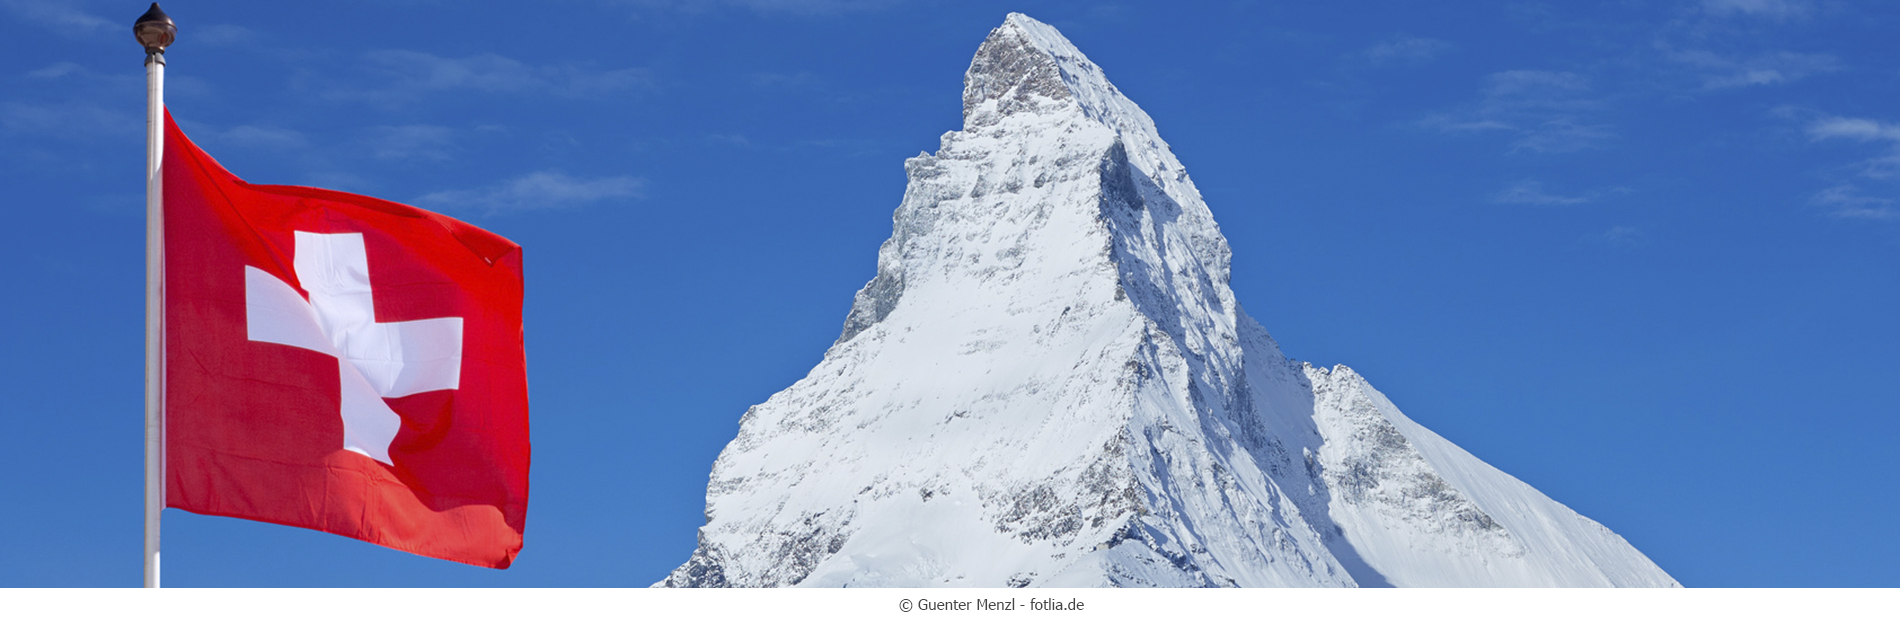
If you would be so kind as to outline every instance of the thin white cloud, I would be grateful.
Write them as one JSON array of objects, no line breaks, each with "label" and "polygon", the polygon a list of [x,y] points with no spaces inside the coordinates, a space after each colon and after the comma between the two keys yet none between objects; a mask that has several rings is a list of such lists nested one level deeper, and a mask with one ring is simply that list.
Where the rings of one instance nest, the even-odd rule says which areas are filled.
[{"label": "thin white cloud", "polygon": [[298,131],[270,126],[256,125],[242,125],[215,133],[215,139],[222,144],[240,147],[275,149],[300,149],[306,147],[308,143],[304,135]]},{"label": "thin white cloud", "polygon": [[744,148],[755,148],[756,145],[745,135],[741,133],[715,133],[705,136],[707,141],[715,144],[719,144]]},{"label": "thin white cloud", "polygon": [[190,32],[192,43],[209,46],[240,46],[258,43],[262,40],[262,35],[254,30],[240,26],[228,24],[211,24],[193,28]]},{"label": "thin white cloud", "polygon": [[729,0],[729,3],[765,13],[828,14],[883,9],[902,4],[901,0]]},{"label": "thin white cloud", "polygon": [[354,173],[336,170],[312,170],[302,174],[305,184],[312,187],[318,187],[350,192],[368,194],[376,193],[378,186],[369,179]]},{"label": "thin white cloud", "polygon": [[1493,195],[1492,201],[1501,204],[1520,204],[1538,206],[1553,206],[1582,204],[1592,200],[1595,196],[1567,196],[1546,192],[1540,181],[1524,180],[1513,184]]},{"label": "thin white cloud", "polygon": [[819,78],[808,72],[786,73],[760,72],[750,74],[745,78],[752,86],[762,89],[784,89],[789,90],[814,88],[819,85]]},{"label": "thin white cloud", "polygon": [[129,42],[130,18],[123,23],[110,21],[79,9],[74,2],[64,2],[56,0],[0,0],[0,6],[24,21],[66,36],[79,37],[92,37],[122,28],[126,29]]},{"label": "thin white cloud", "polygon": [[1127,3],[1114,2],[1093,5],[1087,9],[1086,16],[1090,19],[1100,21],[1120,21],[1128,19],[1137,13],[1137,8]]},{"label": "thin white cloud", "polygon": [[72,102],[60,104],[32,104],[16,102],[0,102],[0,127],[12,132],[43,134],[63,139],[142,135],[144,120],[142,114],[135,115],[129,112],[140,108],[123,109],[103,107],[87,102]]},{"label": "thin white cloud", "polygon": [[1706,12],[1716,15],[1744,15],[1777,18],[1804,17],[1813,9],[1812,3],[1802,0],[1702,0],[1702,6]]},{"label": "thin white cloud", "polygon": [[76,62],[63,61],[26,72],[27,77],[38,80],[55,81],[64,81],[73,83],[63,88],[69,89],[75,87],[101,92],[116,92],[131,88],[138,88],[142,90],[145,79],[143,72],[129,72],[103,73]]},{"label": "thin white cloud", "polygon": [[1630,248],[1648,244],[1648,234],[1635,226],[1614,226],[1595,236],[1597,241],[1618,248]]},{"label": "thin white cloud", "polygon": [[636,199],[642,197],[647,183],[642,177],[614,176],[587,179],[574,177],[557,171],[541,171],[528,174],[491,186],[477,189],[440,191],[423,196],[416,201],[422,205],[454,211],[477,211],[489,214],[574,207],[614,199]]},{"label": "thin white cloud", "polygon": [[1419,37],[1401,36],[1369,47],[1359,54],[1374,64],[1419,64],[1430,60],[1451,49],[1451,44],[1442,40]]},{"label": "thin white cloud", "polygon": [[[1893,181],[1900,178],[1900,125],[1873,119],[1835,116],[1825,116],[1810,121],[1805,129],[1807,136],[1815,142],[1839,140],[1876,144],[1882,147],[1879,153],[1856,162],[1846,167],[1854,171],[1854,176],[1888,186],[1890,193]],[[1809,197],[1808,204],[1826,209],[1833,217],[1854,220],[1900,221],[1900,206],[1894,199],[1870,194],[1859,185],[1849,182],[1840,182]]]},{"label": "thin white cloud", "polygon": [[1513,151],[1528,151],[1542,153],[1564,153],[1600,147],[1616,138],[1616,134],[1605,124],[1588,124],[1566,115],[1539,122],[1522,130],[1523,135],[1513,146]]},{"label": "thin white cloud", "polygon": [[1892,179],[1900,176],[1900,148],[1890,149],[1886,154],[1861,161],[1856,166],[1860,175],[1874,179]]},{"label": "thin white cloud", "polygon": [[407,103],[432,92],[468,91],[495,94],[530,94],[561,97],[583,97],[646,88],[652,85],[651,72],[638,68],[592,70],[572,65],[535,65],[490,53],[461,58],[450,58],[411,50],[384,50],[364,54],[362,72],[372,83],[363,85],[324,85],[320,87],[328,98],[362,100],[385,104]]},{"label": "thin white cloud", "polygon": [[[48,82],[47,88],[31,88],[14,91],[0,90],[0,96],[21,98],[14,100],[44,102],[56,97],[67,97],[77,101],[121,100],[127,92],[137,92],[141,101],[146,78],[143,71],[133,65],[128,71],[126,67],[101,71],[84,64],[68,61],[62,61],[25,72],[26,78]],[[168,96],[195,97],[208,93],[211,89],[205,81],[192,75],[167,75],[165,86]]]},{"label": "thin white cloud", "polygon": [[1832,187],[1817,193],[1809,199],[1809,204],[1829,209],[1830,215],[1845,219],[1895,221],[1900,219],[1900,209],[1895,208],[1895,200],[1864,195],[1859,188],[1850,184]]},{"label": "thin white cloud", "polygon": [[1517,135],[1511,146],[1511,152],[1562,153],[1599,147],[1617,137],[1610,125],[1593,120],[1603,106],[1601,102],[1588,96],[1591,89],[1586,79],[1573,73],[1529,70],[1514,70],[1495,73],[1488,77],[1478,102],[1462,110],[1431,115],[1421,121],[1421,125],[1448,133],[1478,133],[1496,131]]},{"label": "thin white cloud", "polygon": [[1887,144],[1886,152],[1859,162],[1854,166],[1861,176],[1876,179],[1889,179],[1900,177],[1900,125],[1870,119],[1842,117],[1825,117],[1812,122],[1805,131],[1812,140],[1847,139],[1862,142],[1883,142]]},{"label": "thin white cloud", "polygon": [[1703,88],[1711,90],[1739,87],[1771,85],[1789,83],[1817,74],[1839,71],[1842,67],[1836,57],[1826,54],[1811,54],[1782,51],[1768,53],[1745,59],[1730,58],[1703,50],[1667,52],[1668,58],[1698,71],[1703,82]]},{"label": "thin white cloud", "polygon": [[1573,73],[1530,70],[1510,70],[1496,73],[1489,77],[1489,83],[1485,90],[1486,94],[1493,97],[1523,97],[1546,100],[1567,100],[1576,94],[1589,90],[1587,80]]},{"label": "thin white cloud", "polygon": [[384,160],[424,160],[441,161],[448,160],[455,141],[455,130],[442,126],[417,124],[398,126],[379,126],[370,129],[371,134],[366,142],[374,158]]},{"label": "thin white cloud", "polygon": [[1813,140],[1820,140],[1834,138],[1845,138],[1863,141],[1882,140],[1900,142],[1900,125],[1891,124],[1869,119],[1841,117],[1826,117],[1818,120],[1810,124],[1806,131]]},{"label": "thin white cloud", "polygon": [[763,14],[831,15],[888,8],[904,4],[906,0],[619,0],[618,4],[624,5],[647,11],[672,10],[687,12],[701,12],[725,8],[739,8]]},{"label": "thin white cloud", "polygon": [[[98,72],[78,62],[62,61],[26,71],[24,88],[0,90],[0,96],[10,100],[0,101],[0,128],[9,133],[38,134],[53,141],[82,141],[109,136],[141,135],[144,124],[143,96],[144,77],[141,71]],[[188,77],[171,81],[178,86],[174,91],[192,92],[202,84]],[[141,93],[136,99],[127,97],[125,93]]]},{"label": "thin white cloud", "polygon": [[56,79],[73,75],[83,75],[88,73],[87,69],[76,63],[67,61],[53,64],[46,67],[28,72],[26,76],[39,79]]}]

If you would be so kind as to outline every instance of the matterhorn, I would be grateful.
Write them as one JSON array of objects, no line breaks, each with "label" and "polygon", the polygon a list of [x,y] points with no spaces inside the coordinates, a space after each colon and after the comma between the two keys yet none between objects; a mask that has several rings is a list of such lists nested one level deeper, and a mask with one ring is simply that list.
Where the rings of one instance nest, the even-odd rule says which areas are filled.
[{"label": "matterhorn", "polygon": [[658,585],[675,587],[1516,586],[1677,586],[1677,582],[1619,536],[1411,421],[1349,367],[1320,368],[1289,359],[1237,302],[1229,287],[1230,249],[1202,197],[1149,118],[1055,28],[1013,13],[981,43],[964,79],[962,130],[943,134],[940,149],[905,161],[908,185],[870,282],[858,293],[838,339],[806,377],[744,413],[738,434],[714,462],[696,551]]}]

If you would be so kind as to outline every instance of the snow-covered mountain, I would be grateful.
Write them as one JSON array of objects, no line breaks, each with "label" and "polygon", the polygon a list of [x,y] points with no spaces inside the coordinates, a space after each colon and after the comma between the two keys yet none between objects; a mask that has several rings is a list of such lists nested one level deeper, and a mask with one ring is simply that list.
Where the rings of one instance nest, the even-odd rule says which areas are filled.
[{"label": "snow-covered mountain", "polygon": [[1229,287],[1230,250],[1201,196],[1148,117],[1053,27],[1013,13],[980,46],[965,78],[963,130],[944,134],[940,151],[907,160],[909,185],[879,256],[876,276],[858,293],[841,335],[810,375],[743,414],[740,432],[714,463],[697,551],[658,586],[1672,586],[1675,581],[1617,535],[1411,421],[1351,368],[1318,368],[1286,358],[1268,333],[1241,309]]}]

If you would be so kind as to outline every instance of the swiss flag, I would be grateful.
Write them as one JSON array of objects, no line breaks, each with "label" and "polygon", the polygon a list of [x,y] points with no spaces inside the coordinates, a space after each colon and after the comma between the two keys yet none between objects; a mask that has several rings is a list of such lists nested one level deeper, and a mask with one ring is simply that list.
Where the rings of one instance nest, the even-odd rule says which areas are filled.
[{"label": "swiss flag", "polygon": [[417,554],[495,568],[508,568],[522,546],[531,459],[522,324],[523,277],[519,245],[450,217],[374,198],[305,187],[252,185],[233,176],[186,138],[167,113],[164,163],[165,486],[167,506],[198,513],[272,522],[338,534]]}]

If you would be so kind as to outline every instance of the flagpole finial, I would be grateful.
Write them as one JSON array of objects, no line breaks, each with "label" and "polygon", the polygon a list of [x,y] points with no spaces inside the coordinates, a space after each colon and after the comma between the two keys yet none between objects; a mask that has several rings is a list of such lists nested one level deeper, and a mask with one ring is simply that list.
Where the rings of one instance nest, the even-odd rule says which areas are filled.
[{"label": "flagpole finial", "polygon": [[154,2],[149,9],[135,23],[133,28],[136,39],[144,46],[148,56],[161,57],[166,48],[174,42],[176,34],[176,26],[172,19]]}]

